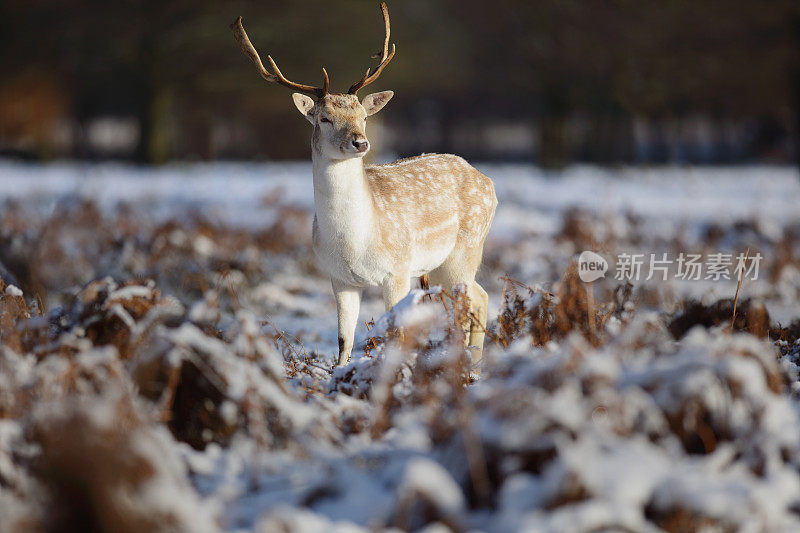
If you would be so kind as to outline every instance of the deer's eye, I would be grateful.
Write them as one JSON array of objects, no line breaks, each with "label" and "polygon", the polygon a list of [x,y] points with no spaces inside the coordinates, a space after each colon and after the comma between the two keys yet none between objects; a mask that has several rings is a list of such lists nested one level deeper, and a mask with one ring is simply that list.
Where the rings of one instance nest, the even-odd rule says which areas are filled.
[{"label": "deer's eye", "polygon": [[320,120],[320,122],[325,123],[331,123],[331,122],[328,118],[324,117],[321,117]]}]

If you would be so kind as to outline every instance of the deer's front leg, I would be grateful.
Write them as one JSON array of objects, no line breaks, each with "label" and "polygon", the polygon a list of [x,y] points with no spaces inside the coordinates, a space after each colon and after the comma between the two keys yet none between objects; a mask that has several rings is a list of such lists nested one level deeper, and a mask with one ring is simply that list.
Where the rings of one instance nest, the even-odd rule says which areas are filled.
[{"label": "deer's front leg", "polygon": [[337,310],[338,330],[338,342],[339,352],[338,365],[344,365],[349,362],[354,342],[354,336],[358,318],[361,294],[361,290],[356,288],[345,285],[333,280],[332,283]]}]

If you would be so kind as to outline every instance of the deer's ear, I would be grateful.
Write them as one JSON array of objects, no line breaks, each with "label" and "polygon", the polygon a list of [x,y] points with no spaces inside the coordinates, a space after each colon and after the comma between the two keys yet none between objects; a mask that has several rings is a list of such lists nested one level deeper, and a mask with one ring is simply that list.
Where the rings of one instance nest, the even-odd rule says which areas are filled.
[{"label": "deer's ear", "polygon": [[313,125],[314,121],[313,110],[315,105],[313,99],[306,95],[299,93],[293,93],[292,96],[295,105],[302,115],[303,114]]},{"label": "deer's ear", "polygon": [[394,95],[393,91],[381,91],[383,92],[374,93],[367,95],[363,100],[362,104],[366,111],[367,116],[373,115],[382,109]]}]

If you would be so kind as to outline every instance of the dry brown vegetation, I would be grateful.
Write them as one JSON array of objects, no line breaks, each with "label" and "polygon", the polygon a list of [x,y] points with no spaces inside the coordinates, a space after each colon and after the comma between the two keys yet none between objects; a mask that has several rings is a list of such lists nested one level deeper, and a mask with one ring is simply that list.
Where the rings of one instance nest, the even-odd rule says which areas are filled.
[{"label": "dry brown vegetation", "polygon": [[[643,240],[643,221],[627,215],[627,231],[579,210],[566,213],[557,248],[541,251],[550,284],[541,287],[517,271],[529,241],[488,250],[485,274],[501,299],[498,317],[488,328],[484,374],[476,381],[462,339],[471,322],[463,292],[428,289],[405,307],[369,322],[362,358],[337,370],[301,326],[289,333],[265,314],[248,312],[262,304],[253,296],[261,282],[289,272],[301,280],[278,294],[286,300],[325,290],[308,252],[307,213],[270,198],[266,204],[280,213],[271,226],[260,231],[228,227],[203,217],[147,222],[125,207],[108,216],[92,203],[66,203],[42,221],[21,205],[7,205],[0,229],[0,416],[0,504],[13,528],[29,530],[88,530],[111,531],[233,529],[223,508],[240,505],[237,498],[263,497],[288,484],[285,507],[263,504],[240,527],[304,531],[309,512],[322,530],[335,529],[322,510],[333,500],[346,507],[382,490],[386,495],[365,527],[415,529],[438,523],[455,530],[527,525],[530,529],[695,531],[703,528],[734,529],[743,523],[762,529],[789,524],[800,499],[771,485],[772,478],[800,479],[800,455],[792,395],[798,378],[791,365],[800,361],[800,321],[783,327],[771,318],[765,304],[785,296],[796,260],[797,235],[787,228],[779,241],[770,243],[755,224],[707,229],[699,250],[719,240],[739,249],[751,238],[765,254],[777,250],[765,267],[770,279],[766,292],[754,297],[752,285],[744,284],[732,328],[734,295],[709,302],[679,295],[670,311],[658,307],[664,294],[649,286],[606,280],[588,286],[578,278],[573,256],[585,246],[612,251]],[[214,490],[218,467],[197,466],[222,458],[247,466],[236,498]],[[692,496],[699,485],[709,494],[723,494],[725,485],[742,495],[741,513],[702,505]],[[637,487],[642,496],[617,499],[616,478]],[[381,479],[363,492],[351,492],[351,479]],[[759,491],[782,500],[760,515]],[[626,510],[587,518],[585,508]],[[449,499],[425,483],[432,476],[440,482]],[[639,461],[648,465],[646,474],[626,467]],[[678,237],[666,247],[687,247]],[[289,307],[300,323],[304,311]]]}]

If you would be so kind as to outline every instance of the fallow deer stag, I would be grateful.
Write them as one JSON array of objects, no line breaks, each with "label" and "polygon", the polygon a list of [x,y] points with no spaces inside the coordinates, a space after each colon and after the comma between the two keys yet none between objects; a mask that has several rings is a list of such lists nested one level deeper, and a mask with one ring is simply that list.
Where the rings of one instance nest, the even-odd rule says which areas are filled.
[{"label": "fallow deer stag", "polygon": [[379,64],[371,74],[370,68],[345,94],[329,94],[329,78],[323,67],[323,86],[317,87],[289,81],[282,73],[273,59],[268,55],[271,72],[266,69],[245,31],[240,16],[231,26],[239,46],[253,62],[264,79],[297,91],[292,96],[295,106],[314,127],[311,139],[315,212],[313,227],[313,248],[322,266],[331,277],[338,317],[339,365],[348,363],[353,346],[362,290],[369,286],[381,286],[387,312],[410,291],[410,278],[428,274],[430,284],[449,288],[461,283],[466,286],[473,314],[481,324],[472,324],[466,339],[477,365],[481,358],[489,295],[474,279],[482,259],[484,243],[497,205],[493,182],[458,156],[446,154],[427,154],[382,165],[364,166],[362,159],[371,147],[365,133],[367,117],[381,110],[393,96],[392,90],[368,94],[360,103],[356,93],[376,80],[395,55],[395,45],[390,46],[390,22],[386,3],[380,4],[385,26],[385,38]]}]

